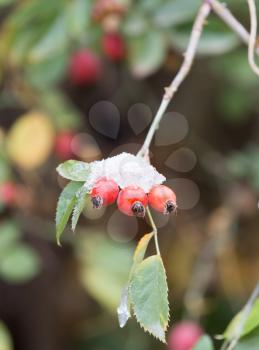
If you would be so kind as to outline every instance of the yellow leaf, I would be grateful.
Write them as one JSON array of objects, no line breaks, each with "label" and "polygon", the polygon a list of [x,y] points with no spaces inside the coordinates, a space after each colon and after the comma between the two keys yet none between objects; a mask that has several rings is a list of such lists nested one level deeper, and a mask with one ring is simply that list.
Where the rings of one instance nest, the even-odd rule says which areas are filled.
[{"label": "yellow leaf", "polygon": [[146,234],[142,237],[137,246],[134,255],[133,260],[135,264],[141,263],[143,259],[149,242],[153,236],[153,233],[150,233]]},{"label": "yellow leaf", "polygon": [[21,168],[27,170],[32,170],[42,165],[48,157],[52,149],[54,138],[54,131],[51,123],[47,116],[37,111],[32,111],[20,117],[12,127],[7,137],[7,151],[9,156],[14,163]]}]

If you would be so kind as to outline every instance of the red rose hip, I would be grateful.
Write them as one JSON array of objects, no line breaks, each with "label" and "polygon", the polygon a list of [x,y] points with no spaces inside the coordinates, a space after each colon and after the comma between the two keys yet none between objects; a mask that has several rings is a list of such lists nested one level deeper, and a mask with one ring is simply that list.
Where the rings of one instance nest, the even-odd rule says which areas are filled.
[{"label": "red rose hip", "polygon": [[55,142],[55,149],[54,149],[56,156],[63,160],[67,160],[73,157],[73,155],[74,155],[71,147],[72,141],[75,135],[74,132],[70,131],[62,131],[57,134]]},{"label": "red rose hip", "polygon": [[72,82],[76,85],[84,85],[96,82],[99,78],[101,73],[101,64],[99,59],[91,50],[87,49],[83,49],[73,54],[71,60],[69,70],[69,75]]},{"label": "red rose hip", "polygon": [[16,185],[12,182],[5,182],[1,184],[0,185],[0,202],[4,203],[6,205],[10,205],[14,204],[16,197],[16,189],[17,191]]},{"label": "red rose hip", "polygon": [[102,47],[104,52],[107,57],[113,61],[119,61],[123,59],[125,55],[125,47],[124,42],[121,36],[117,33],[109,33],[105,34],[102,40]]},{"label": "red rose hip", "polygon": [[192,350],[194,346],[195,346],[202,335],[203,331],[200,326],[192,321],[183,321],[172,328],[169,335],[168,346],[169,344],[169,350]]},{"label": "red rose hip", "polygon": [[144,217],[147,204],[148,204],[148,198],[144,190],[137,186],[131,185],[133,186],[128,186],[121,190],[118,196],[117,202],[118,208],[120,211],[127,215],[131,216]]},{"label": "red rose hip", "polygon": [[176,201],[176,196],[174,192],[168,187],[164,185],[157,185],[152,188],[148,196],[148,202],[152,208],[164,214],[168,214],[176,210],[177,206]]},{"label": "red rose hip", "polygon": [[91,194],[92,201],[93,205],[93,207],[98,209],[111,204],[115,202],[118,196],[119,190],[119,188],[115,181],[111,179],[101,178],[96,183],[92,189]]}]

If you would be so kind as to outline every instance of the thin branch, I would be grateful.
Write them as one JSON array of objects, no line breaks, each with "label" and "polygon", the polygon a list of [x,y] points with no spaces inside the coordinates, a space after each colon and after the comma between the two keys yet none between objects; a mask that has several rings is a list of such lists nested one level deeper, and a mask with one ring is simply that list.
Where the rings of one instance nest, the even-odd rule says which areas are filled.
[{"label": "thin branch", "polygon": [[247,0],[248,6],[249,6],[250,20],[250,34],[248,46],[248,60],[252,70],[253,70],[255,74],[259,75],[259,68],[255,62],[254,54],[255,52],[257,33],[257,19],[256,8],[254,0]]},{"label": "thin branch", "polygon": [[180,85],[184,80],[189,72],[193,62],[203,27],[210,12],[211,8],[210,4],[206,0],[201,6],[198,13],[193,26],[190,38],[186,52],[184,55],[184,60],[181,67],[179,71],[173,80],[169,87],[165,88],[165,93],[159,108],[146,137],[146,138],[142,147],[138,154],[138,155],[143,157],[147,156],[151,142],[153,138],[155,132],[158,128],[165,111],[167,108],[175,93],[178,89]]},{"label": "thin branch", "polygon": [[[249,44],[250,36],[249,32],[245,29],[245,28],[233,15],[228,9],[225,4],[222,3],[217,0],[208,0],[211,6],[213,11],[220,17],[225,24],[232,29],[232,31],[236,33],[244,43],[248,45]],[[255,42],[255,46],[257,55],[259,55],[259,47]]]},{"label": "thin branch", "polygon": [[238,324],[237,325],[233,339],[229,342],[224,342],[221,348],[221,350],[233,350],[237,344],[242,334],[242,331],[246,321],[250,313],[254,303],[258,297],[259,295],[259,282],[258,282],[249,299],[243,309],[241,313],[241,316]]},{"label": "thin branch", "polygon": [[156,251],[159,256],[161,255],[160,252],[159,245],[158,241],[157,228],[154,221],[150,211],[148,207],[146,208],[148,209],[146,209],[150,223],[151,226],[154,234],[155,245],[156,247]]}]

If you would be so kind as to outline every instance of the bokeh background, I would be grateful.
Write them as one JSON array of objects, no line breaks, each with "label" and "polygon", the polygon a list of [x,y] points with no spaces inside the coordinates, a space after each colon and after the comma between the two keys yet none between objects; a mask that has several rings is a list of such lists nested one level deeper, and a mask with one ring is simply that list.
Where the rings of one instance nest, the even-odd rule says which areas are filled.
[{"label": "bokeh background", "polygon": [[[152,118],[160,102],[164,87],[168,85],[179,69],[195,15],[200,4],[200,0],[109,0],[0,0],[0,262],[0,289],[1,349],[34,350],[97,350],[166,349],[165,345],[154,340],[132,320],[123,330],[119,329],[116,312],[121,290],[127,280],[135,244],[150,229],[146,222],[118,214],[115,206],[97,212],[87,203],[75,235],[67,228],[61,249],[55,241],[55,209],[58,196],[65,184],[55,171],[59,163],[72,158],[89,162],[125,151],[137,152],[143,141]],[[249,69],[246,50],[235,35],[212,14],[205,27],[192,71],[176,95],[161,130],[151,148],[152,162],[168,179],[178,196],[179,208],[176,216],[166,217],[155,215],[159,230],[159,238],[170,290],[171,325],[183,319],[195,319],[211,335],[222,333],[232,317],[246,301],[258,278],[259,217],[257,208],[259,185],[259,79]],[[227,4],[245,26],[249,27],[248,10],[245,1],[225,0]]]}]

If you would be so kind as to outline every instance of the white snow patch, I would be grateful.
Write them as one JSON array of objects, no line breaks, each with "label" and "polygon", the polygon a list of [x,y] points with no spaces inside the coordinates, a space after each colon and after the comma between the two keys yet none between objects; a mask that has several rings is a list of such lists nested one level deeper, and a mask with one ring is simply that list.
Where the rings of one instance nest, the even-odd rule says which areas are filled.
[{"label": "white snow patch", "polygon": [[158,172],[153,166],[146,162],[143,158],[125,152],[113,157],[112,157],[99,161],[95,161],[91,163],[91,173],[89,179],[86,184],[87,188],[91,189],[97,180],[102,177],[105,177],[109,179],[113,179],[119,186],[121,189],[130,185],[136,185],[143,189],[147,194],[153,186],[159,184],[163,183],[166,179],[163,175]]}]

